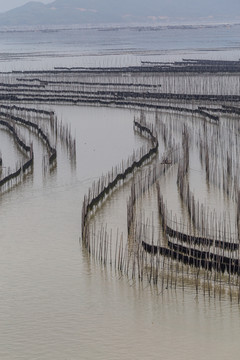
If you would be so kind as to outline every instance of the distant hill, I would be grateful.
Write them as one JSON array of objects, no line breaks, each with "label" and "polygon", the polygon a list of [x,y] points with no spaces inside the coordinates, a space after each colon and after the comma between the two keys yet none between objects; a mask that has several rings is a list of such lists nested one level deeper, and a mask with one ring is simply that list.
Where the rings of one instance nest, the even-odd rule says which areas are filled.
[{"label": "distant hill", "polygon": [[150,22],[174,20],[202,20],[207,19],[217,21],[221,19],[232,20],[240,20],[240,0],[180,0],[149,0],[145,1],[139,0],[56,0],[51,3],[46,5],[40,2],[30,2],[22,6],[1,14],[0,15],[0,26],[39,25],[88,24],[134,22]]}]

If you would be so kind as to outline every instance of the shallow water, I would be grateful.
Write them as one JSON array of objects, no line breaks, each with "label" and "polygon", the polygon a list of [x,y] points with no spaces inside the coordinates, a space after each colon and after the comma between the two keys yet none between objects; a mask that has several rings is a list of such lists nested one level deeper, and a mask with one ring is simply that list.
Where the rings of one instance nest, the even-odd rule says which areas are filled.
[{"label": "shallow water", "polygon": [[[77,140],[77,155],[76,168],[72,168],[65,151],[58,149],[58,163],[56,171],[43,177],[40,170],[28,175],[27,180],[1,197],[1,256],[0,267],[1,273],[0,324],[0,359],[119,359],[131,357],[133,359],[193,359],[225,358],[237,354],[239,350],[238,335],[240,317],[238,305],[230,302],[228,296],[221,301],[201,295],[196,296],[194,285],[185,288],[184,292],[180,289],[160,289],[136,283],[129,283],[127,279],[91,260],[79,243],[81,210],[83,196],[94,179],[125,158],[143,143],[144,139],[135,136],[132,127],[134,112],[127,110],[81,107],[51,106],[63,122],[70,123]],[[117,191],[103,209],[102,217],[109,220],[110,226],[121,226],[119,219],[125,211],[122,191]],[[112,209],[118,208],[118,215],[110,216]],[[106,135],[106,127],[112,135],[109,139]],[[42,146],[37,140],[35,146],[39,147],[39,154]],[[36,166],[42,167],[40,160]]]},{"label": "shallow water", "polygon": [[[184,360],[217,359],[224,360],[228,357],[237,357],[240,349],[239,342],[240,318],[239,306],[235,302],[231,303],[228,294],[220,300],[212,293],[210,298],[201,293],[197,297],[194,284],[189,283],[182,292],[181,287],[165,289],[131,281],[90,258],[79,242],[82,200],[94,180],[128,157],[136,149],[145,144],[145,140],[134,133],[133,126],[134,111],[123,109],[46,105],[45,109],[52,108],[63,123],[71,125],[71,131],[76,140],[76,163],[72,162],[63,146],[58,145],[57,167],[54,171],[43,174],[42,169],[42,155],[44,151],[41,141],[30,135],[37,156],[33,174],[28,174],[24,181],[10,191],[3,194],[0,199],[1,246],[0,257],[0,358],[5,360],[64,359],[173,359]],[[127,187],[115,192],[98,212],[98,221],[106,221],[115,229],[125,224]],[[46,52],[48,59],[33,61],[33,55],[15,61],[12,57],[6,68],[27,68],[29,64],[43,68],[47,62],[48,66],[65,64],[48,54],[48,47],[42,39],[39,52]],[[7,134],[0,131],[0,146],[6,166],[11,166],[20,155]],[[7,38],[2,34],[1,46],[11,54],[14,50],[17,54],[24,38]],[[122,55],[122,48],[109,59],[100,61],[114,65],[135,60],[137,55]],[[100,60],[95,55],[87,58],[71,58],[66,60],[66,64],[97,64]],[[32,34],[33,39],[26,38],[26,50],[34,55],[33,43],[36,35]],[[74,49],[74,42],[65,48],[62,43],[54,51],[58,52],[60,46],[64,52]],[[175,37],[168,55],[180,56],[175,50]],[[230,36],[231,40],[225,42],[229,47],[236,42],[235,36]],[[174,195],[169,203],[176,212]],[[147,36],[141,46],[147,51]],[[222,47],[223,36],[215,37]],[[156,41],[156,47],[148,45],[154,51],[160,47]],[[181,45],[181,56],[185,54],[185,46]],[[197,47],[197,42],[193,41],[188,47]],[[161,48],[165,52],[167,37]],[[199,37],[201,42],[203,48],[204,38]],[[97,51],[104,51],[102,44]],[[170,183],[166,180],[165,186],[169,188]],[[123,44],[127,42],[119,36]]]},{"label": "shallow water", "polygon": [[79,29],[60,29],[53,31],[46,31],[46,29],[36,29],[32,31],[23,31],[18,29],[8,32],[0,31],[0,57],[1,71],[40,69],[50,69],[56,66],[76,66],[95,67],[140,65],[142,61],[179,61],[183,58],[190,58],[230,59],[239,60],[239,25],[230,26],[187,29],[163,28],[111,28],[106,31],[97,28]]}]

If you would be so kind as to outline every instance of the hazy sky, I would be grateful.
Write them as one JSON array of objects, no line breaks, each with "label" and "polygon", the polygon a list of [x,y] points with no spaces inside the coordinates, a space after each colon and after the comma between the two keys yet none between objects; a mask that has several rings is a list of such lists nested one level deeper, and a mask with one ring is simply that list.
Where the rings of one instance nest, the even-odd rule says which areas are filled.
[{"label": "hazy sky", "polygon": [[[0,0],[0,12],[8,11],[9,10],[16,7],[21,6],[30,1],[30,0]],[[32,1],[36,1],[41,2],[46,4],[47,3],[53,2],[53,0],[31,0]]]}]

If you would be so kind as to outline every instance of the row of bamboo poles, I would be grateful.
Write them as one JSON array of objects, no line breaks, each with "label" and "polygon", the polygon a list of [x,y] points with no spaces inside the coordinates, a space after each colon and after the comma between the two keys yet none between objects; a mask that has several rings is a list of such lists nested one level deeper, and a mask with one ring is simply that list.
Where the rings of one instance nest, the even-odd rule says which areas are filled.
[{"label": "row of bamboo poles", "polygon": [[[173,101],[202,102],[220,102],[228,104],[239,102],[240,90],[240,82],[238,74],[239,64],[230,62],[220,63],[212,63],[210,68],[209,63],[187,63],[183,60],[182,64],[178,63],[157,65],[122,68],[61,68],[45,71],[14,71],[10,73],[0,73],[0,81],[1,99],[21,102],[26,101],[77,103],[84,103],[97,104],[102,102],[128,106],[127,102],[143,104],[157,105],[161,102]],[[224,68],[229,70],[224,72]]]},{"label": "row of bamboo poles", "polygon": [[[239,273],[240,191],[239,138],[240,132],[238,103],[240,99],[238,69],[240,64],[221,64],[221,70],[217,71],[217,63],[193,63],[187,61],[169,68],[150,65],[138,68],[116,69],[69,69],[59,68],[52,71],[18,72],[0,75],[1,100],[25,103],[83,104],[117,106],[156,111],[154,128],[144,121],[144,116],[134,122],[134,128],[148,138],[150,145],[137,151],[127,160],[94,183],[84,199],[82,210],[82,243],[95,259],[110,265],[133,280],[147,281],[161,286],[161,292],[167,287],[179,284],[184,288],[188,283],[195,284],[197,293],[201,287],[208,294],[219,292],[220,296],[227,288],[231,297],[235,294],[240,301]],[[134,179],[127,207],[127,218],[128,240],[118,231],[117,238],[113,238],[113,232],[103,225],[99,229],[92,226],[91,217],[107,197],[130,177]],[[217,210],[210,210],[200,198],[198,189],[192,189],[193,152],[201,165],[198,171],[205,175],[204,182],[210,194],[217,189],[232,205],[235,215],[230,218],[227,214],[219,215]],[[176,202],[180,203],[183,219],[179,219],[174,211],[170,211],[161,191],[161,180],[166,178],[176,169]],[[145,216],[142,206],[148,193],[157,203],[157,212],[151,216]],[[70,131],[65,129],[60,131],[60,138],[69,138],[70,148],[75,146],[69,135]],[[159,144],[165,150],[158,160]],[[53,122],[52,128],[55,133],[59,132]],[[51,152],[51,145],[42,137]],[[11,121],[15,120],[16,114],[11,114]],[[17,109],[6,109],[13,113]]]},{"label": "row of bamboo poles", "polygon": [[134,120],[134,127],[137,131],[150,139],[151,145],[146,148],[141,148],[138,152],[134,152],[132,156],[124,163],[112,169],[106,176],[102,176],[98,181],[93,183],[92,187],[84,198],[82,209],[82,241],[89,250],[90,248],[89,234],[88,227],[88,221],[91,214],[101,203],[109,193],[125,180],[136,170],[140,168],[144,163],[150,159],[157,153],[158,149],[158,141],[156,136],[152,128],[147,126],[142,116],[139,121]]},{"label": "row of bamboo poles", "polygon": [[[13,138],[20,150],[26,158],[23,162],[16,164],[16,168],[12,169],[3,165],[3,160],[1,155],[0,187],[2,191],[9,190],[12,186],[21,181],[24,175],[33,169],[34,157],[33,144],[28,145],[20,133],[25,131],[35,134],[42,141],[46,148],[48,153],[48,163],[43,163],[46,168],[42,170],[45,172],[48,167],[53,168],[56,164],[57,151],[55,147],[51,145],[51,141],[57,142],[58,139],[65,144],[72,160],[76,157],[76,146],[75,141],[72,137],[70,128],[62,124],[58,124],[57,120],[52,111],[28,107],[5,104],[0,104],[0,124],[2,129],[6,129]],[[4,160],[4,165],[7,163],[7,159]]]},{"label": "row of bamboo poles", "polygon": [[[191,127],[184,124],[180,126],[178,121],[174,124],[157,124],[155,131],[169,150],[160,159],[134,177],[127,209],[127,217],[128,239],[127,243],[118,233],[117,244],[112,237],[112,233],[103,227],[99,233],[94,229],[88,228],[89,251],[94,253],[94,257],[106,264],[108,259],[110,264],[133,280],[148,281],[162,286],[162,291],[167,287],[179,284],[184,288],[185,284],[194,284],[197,292],[201,289],[210,296],[218,294],[220,298],[227,291],[232,299],[235,295],[240,302],[239,265],[239,241],[233,232],[227,217],[219,218],[217,214],[206,209],[190,189],[188,179],[190,168],[190,154],[191,145],[195,140],[199,151],[199,158],[206,176],[206,181],[209,185],[211,164],[217,154],[217,150],[209,157],[208,142],[217,140],[211,137],[215,130],[218,140],[220,129],[216,130],[216,125],[199,118],[199,129],[194,129],[194,137],[191,133]],[[159,181],[176,163],[178,168],[176,180],[179,196],[183,206],[188,210],[189,224],[185,225],[178,221],[177,217],[169,213],[161,195]],[[160,230],[156,230],[156,224],[152,224],[149,219],[145,220],[140,209],[140,218],[136,208],[142,206],[142,199],[145,193],[150,191],[155,186],[157,196]],[[232,169],[235,165],[236,158],[232,159],[230,149],[226,158]],[[181,141],[176,142],[173,134],[177,129],[178,137],[181,130]],[[236,109],[231,112],[229,108],[227,114],[231,113],[235,123]],[[155,117],[157,123],[162,114],[158,112]],[[217,125],[225,127],[225,119]],[[210,127],[214,129],[207,137],[207,131]],[[195,125],[196,119],[192,117],[189,121]],[[238,197],[237,208],[240,208],[240,201]],[[222,170],[221,177],[227,174]],[[196,134],[200,138],[196,141]],[[230,128],[230,133],[234,129]],[[219,173],[215,173],[216,178]]]},{"label": "row of bamboo poles", "polygon": [[[22,166],[17,166],[16,170],[11,171],[9,170],[7,174],[3,177],[0,178],[0,189],[2,189],[7,186],[8,187],[12,184],[15,179],[15,182],[18,177],[22,174],[24,175],[29,168],[33,165],[33,151],[32,146],[27,145],[23,139],[21,139],[16,130],[14,126],[11,125],[8,121],[0,120],[0,125],[5,128],[10,132],[18,146],[20,147],[22,151],[24,151],[27,156],[28,160],[21,165]],[[2,157],[1,159],[1,166],[2,164]]]}]

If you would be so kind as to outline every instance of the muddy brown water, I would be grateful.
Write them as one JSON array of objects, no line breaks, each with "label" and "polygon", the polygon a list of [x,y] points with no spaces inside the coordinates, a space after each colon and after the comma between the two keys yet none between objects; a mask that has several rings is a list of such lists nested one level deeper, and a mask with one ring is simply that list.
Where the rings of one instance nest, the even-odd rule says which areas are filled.
[{"label": "muddy brown water", "polygon": [[[126,158],[144,143],[144,139],[134,134],[132,123],[135,112],[128,110],[100,108],[60,106],[50,106],[64,123],[71,124],[71,130],[77,141],[77,153],[76,166],[72,166],[69,158],[63,148],[58,147],[58,161],[56,170],[43,176],[42,169],[42,155],[45,151],[41,142],[33,138],[36,156],[33,175],[29,174],[21,184],[1,196],[1,238],[0,267],[1,271],[0,326],[0,358],[5,359],[118,359],[126,358],[137,359],[206,359],[215,358],[224,359],[228,356],[237,356],[239,349],[238,335],[240,318],[238,304],[230,302],[228,296],[220,300],[196,295],[194,286],[189,285],[184,289],[166,289],[161,293],[154,287],[131,282],[90,259],[79,243],[82,199],[92,181]],[[103,207],[102,222],[108,220],[110,227],[125,227],[125,208],[126,204],[124,190],[119,189]],[[9,147],[6,134],[1,132],[1,146]],[[10,160],[19,155],[16,149],[9,152]],[[105,131],[106,127],[111,135],[107,137]],[[113,208],[119,210],[114,216]]]}]

